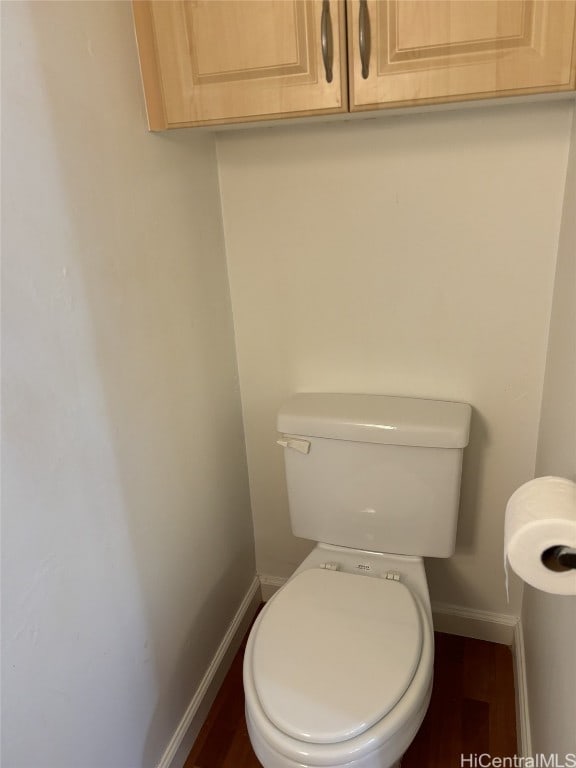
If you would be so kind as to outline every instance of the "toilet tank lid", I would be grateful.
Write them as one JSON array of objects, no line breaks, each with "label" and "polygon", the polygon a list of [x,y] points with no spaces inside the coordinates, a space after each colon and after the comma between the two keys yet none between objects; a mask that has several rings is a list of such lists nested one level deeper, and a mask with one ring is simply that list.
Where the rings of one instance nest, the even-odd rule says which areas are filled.
[{"label": "toilet tank lid", "polygon": [[465,403],[383,395],[320,393],[298,393],[283,404],[278,413],[277,430],[285,434],[394,445],[449,448],[463,448],[468,444],[471,413],[471,406]]}]

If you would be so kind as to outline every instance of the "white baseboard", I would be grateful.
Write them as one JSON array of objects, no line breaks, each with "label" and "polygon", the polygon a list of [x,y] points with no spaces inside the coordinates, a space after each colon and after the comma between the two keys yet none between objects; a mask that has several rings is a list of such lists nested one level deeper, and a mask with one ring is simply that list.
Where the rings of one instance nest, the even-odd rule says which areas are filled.
[{"label": "white baseboard", "polygon": [[514,667],[514,673],[516,704],[516,714],[518,745],[518,754],[523,757],[532,757],[531,732],[529,714],[527,680],[523,629],[521,621],[518,621],[515,627],[512,648]]},{"label": "white baseboard", "polygon": [[262,599],[265,602],[269,600],[273,595],[277,591],[287,582],[287,578],[283,577],[279,577],[263,574],[259,574],[259,578],[261,587]]},{"label": "white baseboard", "polygon": [[433,602],[432,607],[434,626],[436,631],[512,646],[513,642],[515,629],[518,623],[518,617],[505,614],[501,614],[478,610],[449,604]]},{"label": "white baseboard", "polygon": [[182,768],[205,720],[211,706],[245,634],[257,610],[261,600],[260,578],[256,577],[251,585],[226,632],[199,686],[156,768]]}]

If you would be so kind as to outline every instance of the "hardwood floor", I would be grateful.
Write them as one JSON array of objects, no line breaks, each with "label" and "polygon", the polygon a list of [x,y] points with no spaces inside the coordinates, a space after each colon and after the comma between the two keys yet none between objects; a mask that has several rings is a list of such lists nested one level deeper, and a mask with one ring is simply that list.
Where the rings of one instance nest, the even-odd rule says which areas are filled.
[{"label": "hardwood floor", "polygon": [[253,752],[250,743],[244,715],[244,701],[242,672],[244,652],[247,640],[246,636],[217,695],[212,707],[186,762],[184,768],[262,768]]},{"label": "hardwood floor", "polygon": [[[402,761],[402,768],[460,768],[460,754],[488,753],[494,756],[513,756],[516,752],[515,700],[511,651],[506,646],[435,632],[435,665],[433,694],[428,712],[421,728]],[[242,677],[242,662],[245,645],[245,639],[218,694],[207,719],[185,764],[185,768],[261,768],[251,748],[245,722]]]},{"label": "hardwood floor", "polygon": [[457,636],[435,633],[435,656],[434,687],[429,710],[418,734],[402,760],[402,768],[458,768],[461,754],[488,753],[494,756],[513,756],[516,752],[517,741],[516,734],[514,681],[511,650],[506,646]]}]

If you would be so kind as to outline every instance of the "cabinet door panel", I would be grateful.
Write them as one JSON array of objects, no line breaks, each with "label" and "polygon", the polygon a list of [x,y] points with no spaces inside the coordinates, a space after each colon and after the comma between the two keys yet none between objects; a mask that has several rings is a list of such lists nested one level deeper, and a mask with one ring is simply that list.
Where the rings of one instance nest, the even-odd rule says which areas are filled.
[{"label": "cabinet door panel", "polygon": [[[344,9],[342,0],[331,0],[328,4],[333,44],[333,80],[328,82],[321,48],[321,24],[323,5],[320,0],[134,0],[134,11],[150,125],[154,129],[186,125],[219,123],[287,116],[302,113],[347,111],[345,68],[340,55],[343,49]],[[155,62],[151,72],[147,72],[143,60]]]},{"label": "cabinet door panel", "polygon": [[367,0],[366,7],[369,19],[370,52],[368,78],[362,76],[359,45],[361,0],[350,0],[348,21],[351,98],[351,111],[384,107],[575,89],[574,33],[576,3],[572,0]]}]

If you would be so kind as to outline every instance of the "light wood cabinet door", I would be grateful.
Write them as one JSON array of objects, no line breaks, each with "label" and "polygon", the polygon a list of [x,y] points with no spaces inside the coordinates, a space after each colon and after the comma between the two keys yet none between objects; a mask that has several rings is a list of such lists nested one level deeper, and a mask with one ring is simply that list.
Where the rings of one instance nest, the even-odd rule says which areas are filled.
[{"label": "light wood cabinet door", "polygon": [[389,107],[567,90],[575,89],[575,0],[348,0],[349,75],[351,111]]},{"label": "light wood cabinet door", "polygon": [[133,7],[149,123],[152,130],[194,125],[239,122],[306,114],[347,112],[347,104],[344,6],[342,0],[134,0]]}]

